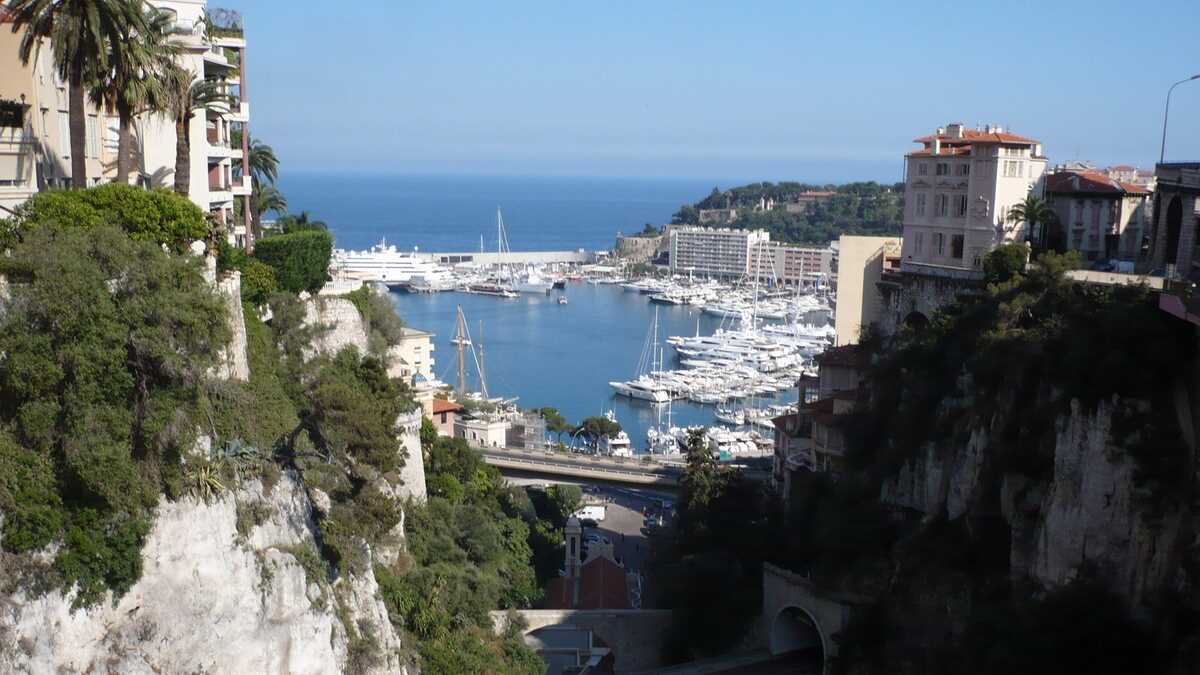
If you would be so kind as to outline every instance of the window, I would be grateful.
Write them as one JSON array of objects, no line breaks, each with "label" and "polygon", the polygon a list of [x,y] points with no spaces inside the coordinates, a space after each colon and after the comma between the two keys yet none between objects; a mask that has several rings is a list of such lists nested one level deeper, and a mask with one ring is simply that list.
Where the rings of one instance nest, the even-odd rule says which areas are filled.
[{"label": "window", "polygon": [[1004,161],[1004,177],[1023,177],[1023,162],[1019,161]]},{"label": "window", "polygon": [[940,176],[945,175],[949,175],[949,164],[945,163],[937,163],[936,168],[936,175]]},{"label": "window", "polygon": [[965,217],[967,210],[967,195],[955,195],[954,215],[957,217]]},{"label": "window", "polygon": [[913,242],[913,252],[919,254],[923,251],[923,238],[924,233],[919,231],[914,234]]},{"label": "window", "polygon": [[938,256],[944,256],[945,252],[945,235],[941,233],[934,233],[934,246]]},{"label": "window", "polygon": [[935,216],[942,217],[946,217],[948,210],[948,195],[944,194],[938,194],[935,198]]},{"label": "window", "polygon": [[926,212],[926,201],[927,194],[921,193],[916,195],[915,210],[915,214],[918,216],[924,216]]},{"label": "window", "polygon": [[42,134],[43,138],[48,138],[49,134],[48,109],[42,107],[41,112],[41,122]]},{"label": "window", "polygon": [[970,171],[970,167],[969,163],[964,163],[957,166],[957,175],[962,176],[968,176]]},{"label": "window", "polygon": [[99,129],[97,116],[93,115],[89,115],[86,119],[86,131],[85,135],[86,143],[86,155],[95,158],[99,158]]},{"label": "window", "polygon": [[918,171],[918,175],[928,175],[928,164],[924,162],[920,162],[917,166]]},{"label": "window", "polygon": [[951,242],[951,256],[955,259],[962,259],[964,246],[964,235],[958,234],[952,235]]},{"label": "window", "polygon": [[106,152],[113,154],[117,153],[119,149],[119,128],[120,124],[118,119],[110,117],[106,117],[105,122],[104,148]]},{"label": "window", "polygon": [[63,158],[70,158],[70,139],[69,116],[66,111],[59,111],[60,135],[59,141],[60,147],[60,153]]}]

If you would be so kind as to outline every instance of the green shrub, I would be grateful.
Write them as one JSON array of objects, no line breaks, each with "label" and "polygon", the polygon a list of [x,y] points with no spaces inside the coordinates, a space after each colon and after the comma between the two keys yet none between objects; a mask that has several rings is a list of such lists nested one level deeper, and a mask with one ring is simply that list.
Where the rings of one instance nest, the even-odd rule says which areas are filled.
[{"label": "green shrub", "polygon": [[40,226],[91,229],[103,226],[114,226],[123,229],[132,239],[166,245],[178,252],[184,251],[193,240],[205,240],[211,231],[207,215],[188,199],[165,189],[146,190],[128,185],[112,183],[80,191],[51,191],[41,192],[16,209],[17,215],[11,220],[18,233]]},{"label": "green shrub", "polygon": [[265,303],[270,295],[278,290],[278,283],[273,268],[255,259],[248,259],[241,268],[241,298],[255,305],[261,305]]},{"label": "green shrub", "polygon": [[989,283],[1003,283],[1024,272],[1029,250],[1022,244],[1013,243],[1000,246],[985,255],[983,262],[985,277]]},{"label": "green shrub", "polygon": [[255,243],[254,258],[274,268],[280,288],[293,293],[304,291],[315,293],[319,291],[327,280],[333,242],[332,236],[325,230],[306,230],[288,234],[266,237]]}]

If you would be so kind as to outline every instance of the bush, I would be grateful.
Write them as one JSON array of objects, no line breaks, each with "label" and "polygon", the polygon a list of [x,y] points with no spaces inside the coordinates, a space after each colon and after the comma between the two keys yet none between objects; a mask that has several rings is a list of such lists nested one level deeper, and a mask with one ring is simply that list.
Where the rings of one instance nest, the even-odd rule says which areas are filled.
[{"label": "bush", "polygon": [[305,230],[288,234],[266,237],[255,243],[254,258],[274,268],[280,289],[294,293],[305,291],[316,294],[327,280],[333,242],[332,236],[325,230]]},{"label": "bush", "polygon": [[241,298],[255,305],[261,305],[265,303],[270,295],[278,290],[278,283],[273,268],[255,259],[248,259],[241,267]]},{"label": "bush", "polygon": [[1012,243],[998,247],[984,256],[983,264],[986,280],[990,283],[1004,283],[1024,272],[1028,254],[1027,248],[1022,244]]},{"label": "bush", "polygon": [[165,189],[146,190],[132,186],[114,183],[79,191],[48,191],[37,194],[17,209],[11,224],[17,235],[39,226],[91,229],[103,226],[121,227],[134,241],[146,241],[167,246],[178,252],[185,251],[192,241],[206,239],[211,231],[207,215],[188,199]]}]

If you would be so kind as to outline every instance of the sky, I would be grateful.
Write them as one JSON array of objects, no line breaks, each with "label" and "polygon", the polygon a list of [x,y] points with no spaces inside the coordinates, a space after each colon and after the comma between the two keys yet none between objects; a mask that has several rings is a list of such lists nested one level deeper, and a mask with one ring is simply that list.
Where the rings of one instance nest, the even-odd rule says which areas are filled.
[{"label": "sky", "polygon": [[[949,122],[997,124],[1042,141],[1052,163],[1075,160],[1151,166],[1158,157],[1165,95],[1170,83],[1200,72],[1195,30],[1200,24],[1198,0],[1011,2],[721,2],[693,1],[585,2],[225,0],[245,16],[252,134],[275,147],[285,171],[513,175],[573,175],[831,181],[901,179],[903,154],[913,148],[912,139]],[[1200,83],[1199,79],[1175,89],[1166,155],[1169,159],[1200,159]]]}]

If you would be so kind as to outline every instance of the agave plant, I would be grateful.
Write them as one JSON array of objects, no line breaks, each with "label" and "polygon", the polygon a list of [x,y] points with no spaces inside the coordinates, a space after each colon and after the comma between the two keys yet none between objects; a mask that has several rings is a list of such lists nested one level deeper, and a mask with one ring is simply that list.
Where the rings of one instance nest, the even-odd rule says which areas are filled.
[{"label": "agave plant", "polygon": [[191,495],[208,502],[220,495],[226,489],[220,478],[220,473],[217,467],[211,464],[196,465],[186,472],[187,487]]}]

